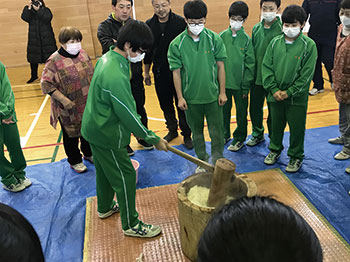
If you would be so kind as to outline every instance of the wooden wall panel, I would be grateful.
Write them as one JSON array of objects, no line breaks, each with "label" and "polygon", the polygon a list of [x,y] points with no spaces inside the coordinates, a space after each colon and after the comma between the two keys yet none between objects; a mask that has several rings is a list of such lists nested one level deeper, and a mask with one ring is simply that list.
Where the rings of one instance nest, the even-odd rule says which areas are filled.
[{"label": "wooden wall panel", "polygon": [[[89,54],[93,58],[101,55],[101,46],[96,37],[98,24],[106,18],[111,11],[111,0],[46,0],[45,3],[51,10],[53,14],[53,19],[52,24],[56,38],[61,27],[70,25],[79,28],[83,34],[83,47]],[[29,2],[26,0],[0,0],[0,59],[6,66],[10,67],[26,65],[26,53],[28,26],[26,22],[22,21],[20,17],[23,7]],[[207,0],[208,10],[207,22],[206,26],[214,31],[219,32],[227,28],[229,23],[227,12],[232,1],[226,0]],[[151,0],[136,0],[135,3],[137,19],[144,21],[153,16],[153,9],[151,4]],[[250,8],[250,14],[245,25],[246,31],[250,34],[252,27],[259,19],[259,0],[246,0],[247,3]],[[183,6],[186,0],[171,0],[172,11],[183,16]],[[302,0],[290,0],[286,1],[282,1],[282,8],[289,4],[301,4]]]}]

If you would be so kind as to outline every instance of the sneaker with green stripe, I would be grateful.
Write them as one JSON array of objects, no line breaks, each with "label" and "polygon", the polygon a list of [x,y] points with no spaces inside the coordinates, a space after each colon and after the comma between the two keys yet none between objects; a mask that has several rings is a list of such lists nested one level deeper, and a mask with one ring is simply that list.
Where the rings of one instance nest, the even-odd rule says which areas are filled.
[{"label": "sneaker with green stripe", "polygon": [[264,162],[264,163],[268,165],[272,165],[275,164],[280,155],[280,152],[276,152],[270,151],[270,153],[265,157]]},{"label": "sneaker with green stripe", "polygon": [[291,158],[286,168],[286,172],[293,173],[297,172],[301,167],[302,163],[302,160],[294,158]]},{"label": "sneaker with green stripe", "polygon": [[139,223],[133,227],[126,230],[124,230],[124,234],[128,236],[134,237],[147,238],[151,238],[156,236],[160,234],[161,232],[161,227],[156,225],[154,225],[146,224],[141,221],[139,221]]}]

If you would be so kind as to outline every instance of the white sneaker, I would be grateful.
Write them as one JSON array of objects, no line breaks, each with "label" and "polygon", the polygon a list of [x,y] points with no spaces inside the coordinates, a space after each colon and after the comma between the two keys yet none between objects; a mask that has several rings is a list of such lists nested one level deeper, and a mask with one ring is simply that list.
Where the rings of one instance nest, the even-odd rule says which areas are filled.
[{"label": "white sneaker", "polygon": [[328,142],[332,144],[337,144],[342,145],[344,144],[343,139],[340,135],[339,137],[328,139]]},{"label": "white sneaker", "polygon": [[87,171],[87,167],[82,162],[74,165],[71,165],[71,167],[74,171],[78,173],[82,173],[86,171]]},{"label": "white sneaker", "polygon": [[118,204],[119,203],[115,203],[113,207],[108,211],[106,213],[102,213],[98,212],[98,217],[102,219],[108,218],[109,217],[116,213],[118,213],[120,210]]},{"label": "white sneaker", "polygon": [[230,151],[235,152],[241,149],[244,145],[244,143],[239,141],[238,141],[234,144],[230,144],[227,149]]},{"label": "white sneaker", "polygon": [[350,158],[350,155],[347,153],[343,151],[341,151],[335,155],[334,158],[334,159],[339,160],[345,160]]},{"label": "white sneaker", "polygon": [[201,173],[206,172],[206,169],[202,168],[204,167],[198,166],[197,167],[195,171],[195,173]]},{"label": "white sneaker", "polygon": [[317,95],[317,94],[325,92],[324,91],[324,89],[322,89],[318,90],[317,88],[313,88],[309,91],[309,95],[314,96],[312,95]]},{"label": "white sneaker", "polygon": [[6,190],[10,191],[11,192],[19,192],[25,189],[26,187],[20,182],[16,184],[11,184],[7,186],[3,184],[3,188]]},{"label": "white sneaker", "polygon": [[147,238],[155,237],[161,233],[161,227],[159,226],[154,225],[146,224],[141,221],[139,221],[139,223],[133,227],[129,229],[123,231],[125,235],[134,237]]},{"label": "white sneaker", "polygon": [[32,185],[32,182],[28,179],[30,178],[24,177],[24,179],[20,179],[20,181],[25,187],[26,188]]}]

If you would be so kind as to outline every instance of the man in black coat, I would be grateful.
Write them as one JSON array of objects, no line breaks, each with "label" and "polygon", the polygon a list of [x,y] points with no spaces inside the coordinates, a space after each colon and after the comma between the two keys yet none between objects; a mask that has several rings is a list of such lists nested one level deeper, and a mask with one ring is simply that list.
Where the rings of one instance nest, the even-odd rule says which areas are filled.
[{"label": "man in black coat", "polygon": [[177,15],[171,11],[170,0],[152,0],[152,4],[154,9],[154,16],[145,22],[152,30],[154,37],[154,44],[151,52],[147,54],[144,61],[145,67],[145,81],[146,85],[151,85],[151,82],[149,73],[150,67],[153,61],[153,70],[156,91],[160,105],[164,115],[169,133],[163,138],[169,142],[178,136],[177,127],[178,129],[178,122],[176,118],[174,106],[174,98],[177,109],[179,121],[179,125],[183,133],[181,133],[184,137],[184,143],[187,148],[192,149],[193,145],[191,137],[191,131],[187,123],[184,111],[177,107],[178,102],[175,88],[174,86],[172,73],[169,68],[167,54],[169,45],[173,39],[186,29],[187,24],[181,16]]},{"label": "man in black coat", "polygon": [[334,55],[336,43],[337,32],[337,28],[340,23],[339,16],[339,8],[341,0],[304,0],[302,6],[309,17],[310,29],[307,35],[314,40],[316,44],[318,53],[318,58],[316,64],[315,72],[313,78],[313,88],[309,92],[310,95],[315,95],[324,92],[324,82],[322,74],[322,62],[324,65],[329,76],[329,80],[332,86],[333,84],[331,72],[333,68]]},{"label": "man in black coat", "polygon": [[[109,51],[110,47],[113,46],[113,48],[117,40],[117,36],[120,29],[130,18],[131,13],[133,4],[133,0],[112,0],[112,9],[113,11],[106,20],[99,24],[98,29],[97,36],[101,44],[103,54]],[[131,63],[131,74],[132,74],[130,82],[133,96],[135,100],[137,109],[137,113],[141,116],[141,121],[144,126],[148,128],[148,123],[146,111],[144,107],[145,103],[145,91],[143,83],[142,68],[142,61],[137,63]],[[142,145],[144,149],[149,150],[153,149],[153,145],[149,144],[142,139],[138,139],[138,143]],[[134,155],[134,152],[128,144],[127,148],[129,156]]]},{"label": "man in black coat", "polygon": [[28,5],[24,7],[21,17],[23,20],[29,24],[28,40],[27,49],[27,59],[30,64],[31,68],[31,77],[26,83],[31,83],[37,79],[38,79],[38,63],[45,63],[51,54],[57,50],[56,42],[53,30],[51,25],[52,15],[50,9],[46,7],[44,1],[40,0],[36,1],[31,1]]}]

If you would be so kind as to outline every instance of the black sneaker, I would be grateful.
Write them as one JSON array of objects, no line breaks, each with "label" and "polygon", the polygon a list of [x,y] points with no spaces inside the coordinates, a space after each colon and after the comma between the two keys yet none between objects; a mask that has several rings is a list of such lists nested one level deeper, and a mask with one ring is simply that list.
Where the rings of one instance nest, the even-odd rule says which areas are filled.
[{"label": "black sneaker", "polygon": [[185,136],[184,139],[184,144],[187,149],[193,149],[193,142],[190,136]]},{"label": "black sneaker", "polygon": [[127,149],[126,147],[129,156],[133,156],[135,154],[133,150],[130,146],[131,145],[127,145]]},{"label": "black sneaker", "polygon": [[33,82],[39,78],[37,77],[31,77],[26,83],[28,84]]},{"label": "black sneaker", "polygon": [[163,138],[168,142],[170,142],[177,137],[178,137],[178,132],[176,131],[169,131],[169,133]]},{"label": "black sneaker", "polygon": [[152,144],[148,144],[145,140],[141,139],[137,141],[139,142],[138,143],[143,146],[144,149],[146,150],[150,150],[154,149],[154,146]]}]

